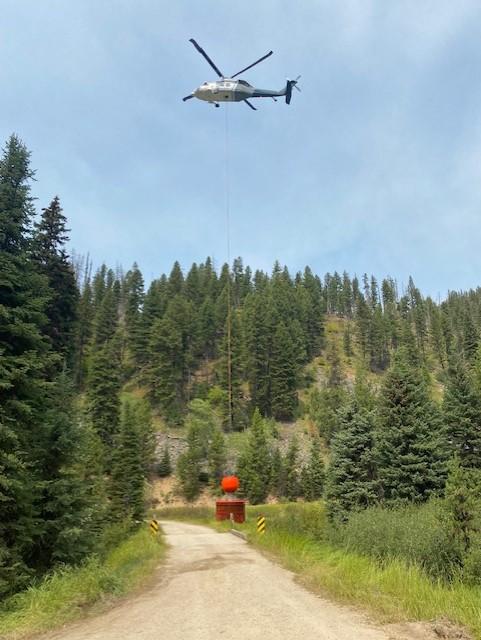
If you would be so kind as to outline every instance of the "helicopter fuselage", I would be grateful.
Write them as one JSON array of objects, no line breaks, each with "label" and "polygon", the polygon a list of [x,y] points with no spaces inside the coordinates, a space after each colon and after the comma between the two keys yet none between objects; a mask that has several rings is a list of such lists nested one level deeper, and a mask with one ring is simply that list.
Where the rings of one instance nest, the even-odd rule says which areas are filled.
[{"label": "helicopter fuselage", "polygon": [[258,89],[243,80],[224,78],[217,81],[205,82],[192,93],[198,99],[213,103],[222,102],[238,102],[255,97],[273,97],[285,95],[285,90],[277,91]]}]

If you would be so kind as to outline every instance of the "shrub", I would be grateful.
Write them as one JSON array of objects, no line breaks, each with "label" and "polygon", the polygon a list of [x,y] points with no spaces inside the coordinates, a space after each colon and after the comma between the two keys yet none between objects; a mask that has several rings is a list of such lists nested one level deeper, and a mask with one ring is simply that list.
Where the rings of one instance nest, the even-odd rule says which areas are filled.
[{"label": "shrub", "polygon": [[412,505],[396,509],[390,509],[375,507],[351,515],[347,523],[341,526],[330,528],[329,536],[331,542],[348,550],[370,556],[381,562],[395,558],[399,558],[411,564],[417,564],[433,577],[451,580],[458,574],[462,561],[459,555],[459,548],[449,535],[442,523],[442,501],[433,499],[430,503],[419,505]]}]

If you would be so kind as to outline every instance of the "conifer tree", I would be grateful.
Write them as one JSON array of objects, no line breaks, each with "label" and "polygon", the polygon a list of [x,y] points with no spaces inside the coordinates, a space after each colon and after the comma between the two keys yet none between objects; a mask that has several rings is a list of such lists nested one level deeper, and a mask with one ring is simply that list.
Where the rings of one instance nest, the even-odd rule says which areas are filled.
[{"label": "conifer tree", "polygon": [[430,398],[425,379],[421,371],[410,364],[408,352],[401,348],[397,353],[393,363],[385,378],[380,397],[379,419],[377,432],[376,457],[379,483],[382,499],[389,503],[420,502],[439,492],[445,482],[445,444],[442,437],[439,411]]},{"label": "conifer tree", "polygon": [[147,379],[149,383],[151,399],[163,410],[168,421],[175,424],[179,422],[182,411],[183,381],[182,336],[180,329],[174,322],[167,318],[160,318],[153,324],[149,345],[149,365],[147,375]]},{"label": "conifer tree", "polygon": [[137,413],[134,406],[131,402],[127,401],[123,404],[120,428],[115,440],[115,446],[113,456],[111,483],[112,517],[116,519],[121,518],[129,519],[138,523],[143,517],[145,509],[144,500],[144,468],[142,436]]},{"label": "conifer tree", "polygon": [[323,495],[325,480],[325,470],[324,463],[320,454],[320,445],[319,438],[315,437],[312,441],[310,455],[306,465],[302,468],[301,479],[302,496],[308,501],[314,501],[320,499]]},{"label": "conifer tree", "polygon": [[270,370],[271,384],[271,410],[272,414],[276,419],[288,421],[292,418],[297,405],[297,398],[296,385],[297,381],[295,356],[292,341],[284,323],[280,322],[278,325],[274,335],[272,349]]},{"label": "conifer tree", "polygon": [[125,324],[127,335],[127,341],[137,363],[141,362],[143,353],[147,346],[146,336],[143,330],[141,312],[144,299],[144,284],[142,275],[136,262],[126,275],[125,282],[126,295],[125,306]]},{"label": "conifer tree", "polygon": [[93,352],[91,360],[88,378],[87,401],[88,414],[94,428],[107,448],[107,454],[114,443],[114,437],[118,430],[120,418],[120,403],[119,396],[121,387],[120,374],[119,342],[114,338]]},{"label": "conifer tree", "polygon": [[21,141],[13,134],[7,142],[0,161],[0,334],[0,474],[2,478],[0,487],[0,591],[7,592],[23,585],[29,574],[27,564],[35,534],[36,523],[33,504],[38,498],[41,487],[35,471],[43,456],[42,444],[45,440],[43,417],[50,404],[47,378],[53,363],[48,343],[43,334],[46,321],[44,311],[50,295],[45,277],[37,272],[29,256],[29,238],[33,209],[29,183],[34,176],[29,164],[29,153]]},{"label": "conifer tree", "polygon": [[443,402],[443,412],[448,446],[451,453],[459,458],[459,464],[464,468],[481,469],[481,397],[475,389],[470,375],[461,361],[458,359],[450,364]]},{"label": "conifer tree", "polygon": [[331,458],[327,473],[326,498],[330,517],[344,519],[349,511],[362,509],[374,504],[377,498],[376,487],[374,444],[375,414],[360,403],[358,393],[352,397],[347,405],[340,413],[340,427],[332,440],[331,453]]},{"label": "conifer tree", "polygon": [[42,215],[40,220],[35,226],[35,232],[33,242],[33,254],[34,262],[39,272],[45,276],[50,290],[46,311],[48,323],[46,327],[46,332],[52,343],[53,349],[67,359],[70,365],[73,354],[74,342],[74,332],[77,319],[77,311],[79,295],[73,268],[64,247],[69,240],[66,220],[57,195],[47,208],[42,209]]},{"label": "conifer tree", "polygon": [[264,421],[258,409],[256,409],[253,414],[251,426],[249,432],[247,445],[245,450],[238,460],[238,473],[240,480],[241,489],[252,504],[260,504],[266,500],[269,490],[271,478],[271,461],[270,450]]}]

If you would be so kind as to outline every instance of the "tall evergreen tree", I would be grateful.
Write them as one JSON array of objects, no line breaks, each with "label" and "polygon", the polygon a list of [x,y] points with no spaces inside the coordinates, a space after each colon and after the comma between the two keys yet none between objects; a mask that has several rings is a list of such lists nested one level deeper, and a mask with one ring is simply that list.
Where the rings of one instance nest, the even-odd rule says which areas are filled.
[{"label": "tall evergreen tree", "polygon": [[31,222],[34,213],[29,183],[34,176],[29,164],[29,153],[21,141],[14,135],[8,140],[0,161],[0,416],[0,553],[0,589],[3,593],[23,585],[29,574],[27,565],[35,534],[36,524],[33,504],[38,500],[41,487],[36,472],[37,465],[42,462],[44,439],[44,414],[50,405],[47,377],[53,363],[47,341],[43,334],[46,322],[45,310],[50,294],[45,277],[38,273],[29,255]]},{"label": "tall evergreen tree", "polygon": [[240,479],[240,489],[252,504],[260,504],[266,500],[269,490],[271,478],[271,460],[270,449],[264,421],[258,409],[256,409],[253,415],[246,448],[238,460],[238,468],[237,472]]},{"label": "tall evergreen tree", "polygon": [[481,397],[474,387],[473,381],[464,364],[459,359],[449,365],[448,378],[443,401],[443,410],[448,446],[452,454],[459,458],[459,464],[464,468],[481,469]]},{"label": "tall evergreen tree", "polygon": [[129,519],[135,522],[141,521],[145,512],[144,495],[144,467],[142,435],[137,412],[132,402],[126,401],[123,407],[120,428],[115,440],[112,469],[111,484],[112,516],[116,519]]},{"label": "tall evergreen tree", "polygon": [[380,490],[383,500],[389,503],[420,502],[439,492],[444,483],[446,474],[445,461],[445,444],[441,435],[441,427],[439,411],[430,398],[425,379],[421,371],[411,365],[406,350],[400,349],[397,353],[392,366],[388,372],[381,391],[377,436],[376,455]]},{"label": "tall evergreen tree", "polygon": [[297,386],[296,363],[293,344],[286,326],[281,321],[276,328],[273,340],[270,371],[271,381],[271,411],[273,416],[279,420],[289,420],[293,417],[297,404],[297,395],[296,388]]},{"label": "tall evergreen tree", "polygon": [[48,323],[45,330],[52,343],[53,349],[67,359],[71,366],[74,347],[74,334],[77,318],[79,294],[73,268],[65,249],[66,244],[69,240],[65,217],[62,210],[58,196],[56,196],[47,208],[42,209],[42,215],[40,221],[36,224],[33,245],[33,257],[38,271],[46,277],[50,291],[46,311]]},{"label": "tall evergreen tree", "polygon": [[340,427],[332,440],[331,453],[331,458],[327,474],[326,498],[328,506],[328,511],[331,517],[345,519],[349,511],[362,509],[374,504],[377,498],[376,487],[374,444],[375,412],[360,404],[358,392],[350,400],[346,407],[340,412]]},{"label": "tall evergreen tree", "polygon": [[320,499],[323,495],[325,480],[325,470],[324,463],[321,457],[320,450],[320,443],[319,438],[315,437],[312,441],[309,458],[306,465],[303,467],[301,476],[302,494],[306,501],[314,501]]}]

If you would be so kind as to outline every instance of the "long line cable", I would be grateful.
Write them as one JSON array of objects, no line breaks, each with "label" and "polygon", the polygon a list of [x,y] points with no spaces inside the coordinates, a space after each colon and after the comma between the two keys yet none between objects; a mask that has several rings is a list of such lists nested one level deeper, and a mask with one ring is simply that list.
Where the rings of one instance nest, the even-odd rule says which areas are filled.
[{"label": "long line cable", "polygon": [[227,289],[227,373],[228,395],[228,429],[232,432],[233,424],[233,404],[232,381],[232,321],[231,298],[231,283],[230,230],[230,186],[229,163],[229,106],[227,101],[224,108],[225,115],[225,203],[226,237],[227,259],[228,270]]}]

